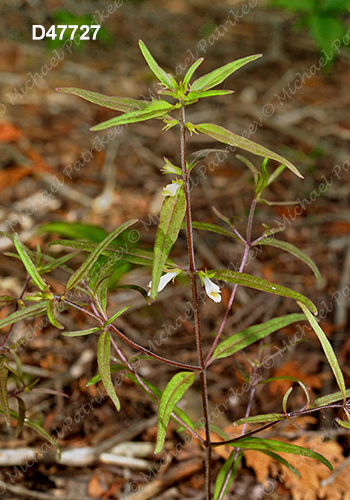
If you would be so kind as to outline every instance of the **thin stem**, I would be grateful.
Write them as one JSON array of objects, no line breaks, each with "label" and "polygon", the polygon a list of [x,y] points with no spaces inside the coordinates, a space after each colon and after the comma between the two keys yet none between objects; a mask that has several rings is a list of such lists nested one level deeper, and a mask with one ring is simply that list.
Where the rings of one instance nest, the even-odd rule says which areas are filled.
[{"label": "thin stem", "polygon": [[194,250],[192,226],[192,218],[190,192],[189,177],[189,173],[186,164],[186,131],[185,106],[182,104],[180,115],[180,139],[181,163],[186,203],[186,217],[187,239],[189,266],[189,272],[192,295],[194,314],[194,322],[196,342],[199,363],[201,370],[200,374],[203,411],[204,414],[206,439],[205,470],[206,484],[205,488],[207,500],[211,499],[211,453],[210,442],[211,444],[208,395],[206,369],[203,355],[202,340],[199,316],[199,309]]},{"label": "thin stem", "polygon": [[[132,372],[142,388],[150,395],[152,399],[155,399],[159,404],[160,400],[159,399],[144,382],[139,375],[132,365],[126,358],[120,349],[117,345],[112,335],[110,333],[111,342],[113,346],[120,358],[128,368]],[[182,426],[191,434],[202,442],[205,440],[200,436],[184,422],[177,416],[173,413],[170,415]]]},{"label": "thin stem", "polygon": [[[113,325],[108,325],[118,336],[124,340],[130,345],[139,351],[148,355],[153,358],[166,364],[187,370],[192,371],[199,371],[201,368],[197,366],[194,366],[176,362],[163,357],[156,354],[143,347],[136,343],[131,340],[121,332]],[[103,329],[104,322],[99,316],[85,308],[73,302],[66,298],[63,299],[63,301],[72,307],[81,311],[97,320],[102,328]]]},{"label": "thin stem", "polygon": [[[251,247],[251,236],[253,219],[257,201],[255,197],[251,204],[250,211],[248,219],[247,228],[247,232],[246,241],[243,240],[245,245],[244,253],[239,270],[239,273],[243,272],[245,266],[248,260],[250,247]],[[215,339],[211,348],[205,360],[205,365],[208,366],[210,362],[211,357],[218,343],[224,328],[233,304],[237,289],[238,284],[235,284],[232,290],[230,297],[223,320],[217,333]]]}]

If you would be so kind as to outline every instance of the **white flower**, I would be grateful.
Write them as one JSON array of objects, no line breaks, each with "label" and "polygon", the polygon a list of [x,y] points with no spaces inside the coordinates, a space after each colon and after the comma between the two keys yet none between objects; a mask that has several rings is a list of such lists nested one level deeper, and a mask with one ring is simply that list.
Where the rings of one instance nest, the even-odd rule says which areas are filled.
[{"label": "white flower", "polygon": [[163,187],[162,195],[165,197],[169,196],[173,197],[176,196],[178,191],[181,187],[183,183],[184,182],[180,181],[177,180],[171,184],[168,184],[164,189]]},{"label": "white flower", "polygon": [[208,296],[216,303],[221,302],[221,292],[220,287],[211,281],[208,277],[201,275],[200,276],[200,277],[205,287],[205,290]]},{"label": "white flower", "polygon": [[[158,287],[158,292],[162,291],[169,282],[182,272],[182,269],[177,269],[170,271],[163,275],[160,279]],[[152,284],[151,280],[148,285],[151,289]],[[150,297],[151,291],[151,290],[149,290],[148,294]]]}]

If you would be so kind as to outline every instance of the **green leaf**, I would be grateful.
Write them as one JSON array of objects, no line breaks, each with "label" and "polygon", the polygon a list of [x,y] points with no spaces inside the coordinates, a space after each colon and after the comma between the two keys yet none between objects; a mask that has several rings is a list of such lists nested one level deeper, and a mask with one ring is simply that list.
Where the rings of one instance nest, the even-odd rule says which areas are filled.
[{"label": "green leaf", "polygon": [[18,438],[22,430],[25,420],[25,415],[26,409],[25,404],[22,398],[16,396],[16,398],[18,402],[18,410],[19,408],[18,417],[18,421],[15,434],[15,437]]},{"label": "green leaf", "polygon": [[[119,261],[124,261],[139,265],[152,266],[153,262],[153,252],[141,249],[131,248],[127,247],[117,247],[113,248],[109,247],[104,249],[100,254],[110,257],[114,257],[116,262]],[[48,245],[61,245],[79,249],[83,251],[92,252],[98,247],[96,243],[81,242],[68,240],[55,240]],[[166,264],[174,264],[169,258]]]},{"label": "green leaf", "polygon": [[195,80],[191,86],[191,92],[196,91],[201,91],[208,90],[220,84],[229,76],[243,66],[252,61],[253,61],[262,56],[262,54],[255,55],[240,59],[227,64]]},{"label": "green leaf", "polygon": [[47,301],[43,301],[45,302],[40,302],[28,307],[19,310],[11,314],[5,318],[0,321],[0,328],[1,328],[27,318],[40,315],[46,312],[47,305]]},{"label": "green leaf", "polygon": [[[228,459],[218,473],[217,478],[215,484],[214,496],[214,500],[218,500],[221,492],[221,499],[225,495],[236,474],[238,467],[243,456],[243,452],[239,453],[233,467],[231,472],[231,469],[236,453],[237,452],[233,451]],[[231,474],[223,492],[222,491],[226,478],[229,473]]]},{"label": "green leaf", "polygon": [[51,324],[55,327],[62,330],[65,328],[59,323],[60,322],[56,319],[57,315],[57,307],[56,303],[52,300],[48,300],[47,303],[47,310],[46,310],[48,318]]},{"label": "green leaf", "polygon": [[31,277],[35,285],[42,291],[48,291],[49,287],[41,277],[37,269],[21,242],[19,240],[16,232],[14,235],[14,244],[21,259],[21,260],[25,267],[28,273]]},{"label": "green leaf", "polygon": [[220,96],[232,94],[235,91],[227,90],[210,90],[206,91],[192,91],[188,93],[184,102],[198,100],[198,99],[213,96]]},{"label": "green leaf", "polygon": [[160,67],[151,54],[143,41],[139,39],[139,46],[144,57],[147,63],[154,74],[164,86],[168,89],[175,92],[178,86],[176,81],[172,75],[166,72]]},{"label": "green leaf", "polygon": [[96,286],[95,284],[94,292],[97,301],[99,305],[102,310],[101,312],[105,313],[106,312],[107,302],[108,288],[110,276],[105,276],[104,278],[99,281],[98,282]]},{"label": "green leaf", "polygon": [[331,367],[337,382],[339,388],[342,394],[344,402],[345,404],[346,396],[346,390],[344,378],[341,370],[336,356],[330,343],[325,334],[310,311],[306,305],[298,301],[296,301],[305,314],[310,324],[317,336],[322,346],[324,352]]},{"label": "green leaf", "polygon": [[283,286],[270,282],[262,278],[260,278],[243,273],[226,270],[216,269],[209,272],[214,273],[213,278],[224,281],[267,292],[273,294],[294,299],[304,304],[315,314],[317,314],[317,308],[312,302],[300,293]]},{"label": "green leaf", "polygon": [[297,469],[291,464],[286,460],[279,455],[273,452],[265,450],[258,450],[260,451],[266,455],[269,456],[286,467],[293,472],[296,476],[301,477],[301,475]]},{"label": "green leaf", "polygon": [[187,160],[188,166],[189,171],[191,171],[197,163],[203,160],[210,154],[216,152],[223,153],[227,155],[227,151],[220,149],[203,149],[195,152],[190,155]]},{"label": "green leaf", "polygon": [[167,114],[167,112],[174,108],[174,106],[163,100],[159,99],[157,100],[153,100],[145,109],[138,111],[133,111],[108,120],[90,128],[91,131],[96,131],[103,130],[110,127],[117,126],[124,124],[139,122],[151,119],[160,117]]},{"label": "green leaf", "polygon": [[115,391],[113,384],[111,380],[110,359],[110,343],[111,341],[109,331],[105,329],[101,334],[98,341],[97,356],[99,371],[101,378],[103,384],[108,394],[112,400],[117,410],[120,411],[120,403]]},{"label": "green leaf", "polygon": [[285,165],[281,165],[276,169],[274,171],[269,177],[267,185],[270,185],[285,169],[286,168]]},{"label": "green leaf", "polygon": [[187,89],[188,83],[189,83],[192,76],[201,63],[203,62],[204,58],[199,58],[193,63],[187,71],[183,81],[184,88]]},{"label": "green leaf", "polygon": [[150,303],[150,299],[148,295],[148,291],[147,291],[143,288],[137,285],[129,284],[125,285],[117,285],[112,287],[111,290],[124,289],[134,290],[140,293],[144,298],[149,305]]},{"label": "green leaf", "polygon": [[154,253],[152,273],[152,283],[150,296],[154,300],[157,295],[159,282],[162,275],[164,266],[172,247],[177,240],[186,209],[186,204],[185,195],[182,189],[180,188],[176,196],[167,196],[164,200],[160,215],[160,220],[158,225],[154,247]]},{"label": "green leaf", "polygon": [[275,440],[250,437],[246,437],[229,444],[235,447],[260,451],[268,451],[273,452],[288,453],[301,456],[306,456],[310,458],[314,458],[323,464],[331,470],[333,470],[333,467],[327,459],[321,455],[309,449],[301,447],[300,446]]},{"label": "green leaf", "polygon": [[[33,421],[25,417],[24,421],[24,425],[34,430],[38,433],[46,440],[50,442],[57,450],[59,460],[61,456],[60,450],[54,438],[51,437],[40,425]],[[10,413],[11,417],[18,421],[19,421],[21,417],[20,416],[16,411],[10,409]],[[0,407],[0,414],[4,414],[3,410]]]},{"label": "green leaf", "polygon": [[344,428],[349,429],[350,429],[350,422],[348,421],[346,422],[340,419],[341,418],[336,418],[336,422],[341,426]]},{"label": "green leaf", "polygon": [[243,156],[241,155],[236,155],[236,158],[240,160],[241,162],[245,164],[252,174],[253,175],[254,183],[257,184],[259,179],[259,173],[258,171],[252,162]]},{"label": "green leaf", "polygon": [[109,319],[104,323],[103,328],[105,328],[110,324],[118,317],[122,314],[128,309],[130,308],[132,304],[131,304],[124,307],[116,313]]},{"label": "green leaf", "polygon": [[275,7],[283,8],[289,11],[298,13],[307,12],[313,12],[316,7],[315,0],[292,0],[294,1],[286,0],[270,0],[270,6]]},{"label": "green leaf", "polygon": [[[53,260],[46,264],[42,264],[40,267],[40,271],[43,275],[44,274],[48,273],[64,264],[68,261],[75,257],[78,253],[79,252],[71,252],[71,253],[61,256],[63,257],[52,259]],[[65,265],[64,268],[65,270],[69,270],[68,269]],[[70,272],[72,273],[71,269]]]},{"label": "green leaf", "polygon": [[298,321],[302,321],[306,319],[304,314],[290,314],[285,316],[277,318],[274,318],[264,323],[251,326],[233,335],[218,345],[215,349],[212,356],[212,360],[223,358],[227,357],[243,349],[249,345],[284,327]]},{"label": "green leaf", "polygon": [[272,413],[268,414],[265,414],[248,417],[239,419],[233,422],[234,427],[246,424],[267,423],[277,421],[281,421],[285,419],[286,419],[286,415],[278,413]]},{"label": "green leaf", "polygon": [[[192,227],[195,229],[213,232],[219,234],[241,241],[234,233],[222,227],[215,224],[202,222],[192,221]],[[182,223],[181,229],[186,229],[186,223]]]},{"label": "green leaf", "polygon": [[290,394],[293,390],[293,387],[290,387],[286,392],[283,398],[282,403],[282,408],[284,413],[287,414],[287,402]]},{"label": "green leaf", "polygon": [[[86,387],[90,387],[90,386],[94,385],[100,381],[101,381],[101,377],[100,373],[98,373],[87,382]],[[126,370],[129,369],[125,366],[120,364],[113,364],[115,365],[111,365],[110,368],[111,373],[114,373],[122,370]]]},{"label": "green leaf", "polygon": [[137,218],[132,220],[128,221],[121,225],[114,231],[111,233],[99,244],[96,247],[87,259],[69,279],[67,284],[66,291],[67,292],[80,282],[86,277],[98,258],[103,252],[103,251],[119,234],[132,225],[139,221]]},{"label": "green leaf", "polygon": [[345,13],[349,11],[350,9],[350,2],[346,0],[325,0],[323,4],[322,5],[322,10],[332,12],[336,12]]},{"label": "green leaf", "polygon": [[61,334],[68,337],[84,336],[87,335],[100,331],[102,327],[94,327],[92,328],[83,330],[73,331],[66,331]]},{"label": "green leaf", "polygon": [[9,429],[10,425],[10,410],[8,402],[7,385],[8,374],[8,370],[5,366],[3,357],[0,363],[0,408],[5,418],[6,424]]},{"label": "green leaf", "polygon": [[265,158],[261,166],[261,170],[257,184],[255,190],[255,194],[259,199],[259,196],[263,191],[266,187],[268,185],[269,175],[267,171],[266,166],[268,159],[269,158]]},{"label": "green leaf", "polygon": [[321,285],[322,281],[320,272],[317,266],[309,256],[304,253],[299,249],[293,245],[287,242],[278,240],[274,238],[263,238],[251,246],[263,245],[267,245],[282,249],[298,258],[310,267],[313,272]]},{"label": "green leaf", "polygon": [[[316,408],[335,403],[336,402],[342,399],[343,399],[343,393],[339,391],[338,392],[324,396],[320,397],[313,401],[313,402],[310,406],[310,408]],[[345,393],[347,398],[349,398],[350,396],[350,389],[347,389]]]},{"label": "green leaf", "polygon": [[56,91],[75,95],[81,97],[86,100],[103,107],[111,109],[128,113],[132,111],[141,110],[146,109],[149,104],[146,100],[139,100],[126,97],[107,96],[99,93],[77,88],[57,88]]},{"label": "green leaf", "polygon": [[155,450],[155,453],[159,453],[163,448],[168,423],[171,415],[177,403],[193,383],[195,379],[196,374],[188,372],[180,372],[175,375],[172,378],[165,388],[162,395],[159,405],[158,412],[157,437],[157,442]]},{"label": "green leaf", "polygon": [[312,35],[320,49],[324,49],[331,59],[337,56],[334,50],[334,42],[338,40],[341,44],[341,40],[345,33],[345,29],[344,24],[334,17],[329,16],[325,15],[312,15],[309,20],[310,30]]},{"label": "green leaf", "polygon": [[218,125],[210,123],[202,123],[204,124],[194,125],[195,129],[210,136],[220,142],[249,151],[256,155],[272,159],[284,165],[299,177],[303,178],[303,177],[294,165],[286,159],[262,146],[246,138],[244,138]]}]

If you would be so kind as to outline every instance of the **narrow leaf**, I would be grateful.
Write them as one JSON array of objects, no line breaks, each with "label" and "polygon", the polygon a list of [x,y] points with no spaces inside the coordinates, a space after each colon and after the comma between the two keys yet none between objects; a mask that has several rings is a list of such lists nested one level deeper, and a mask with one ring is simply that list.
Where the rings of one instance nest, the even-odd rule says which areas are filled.
[{"label": "narrow leaf", "polygon": [[298,301],[296,301],[305,314],[310,324],[317,336],[321,344],[328,361],[331,367],[337,382],[339,388],[342,394],[344,402],[345,404],[346,396],[346,390],[344,378],[341,370],[336,356],[330,343],[325,334],[310,311],[306,305]]},{"label": "narrow leaf", "polygon": [[[41,273],[44,274],[48,273],[57,268],[61,266],[73,258],[78,254],[77,250],[76,252],[72,252],[61,257],[56,259],[52,259],[49,263],[41,265],[40,270]],[[64,266],[64,270],[68,270],[67,266]]]},{"label": "narrow leaf", "polygon": [[298,258],[309,266],[315,275],[321,285],[322,280],[320,272],[317,266],[309,256],[293,245],[285,241],[277,240],[274,238],[264,238],[253,244],[253,246],[260,245],[267,245],[282,249]]},{"label": "narrow leaf", "polygon": [[277,413],[272,413],[268,414],[265,414],[248,417],[239,419],[233,422],[234,427],[246,424],[267,423],[276,421],[281,421],[285,419],[286,419],[286,415]]},{"label": "narrow leaf", "polygon": [[109,319],[104,323],[103,327],[105,328],[110,324],[118,317],[122,314],[128,309],[130,308],[132,304],[131,304],[124,307],[116,313]]},{"label": "narrow leaf", "polygon": [[306,320],[305,315],[301,314],[290,314],[282,317],[274,318],[261,324],[254,325],[234,334],[229,338],[219,344],[215,349],[212,356],[212,360],[223,358],[227,357],[239,351],[257,341],[278,330],[295,322]]},{"label": "narrow leaf", "polygon": [[24,247],[19,240],[16,232],[14,235],[14,244],[21,259],[21,260],[25,267],[28,273],[31,277],[35,285],[42,291],[46,291],[49,287],[42,278],[39,273],[37,269]]},{"label": "narrow leaf", "polygon": [[147,291],[143,288],[137,285],[129,284],[127,285],[117,285],[112,287],[111,290],[121,289],[125,289],[134,290],[138,292],[143,296],[147,303],[150,303],[150,300],[148,295],[148,291]]},{"label": "narrow leaf", "polygon": [[177,83],[173,76],[166,72],[160,67],[151,54],[143,41],[139,39],[139,46],[144,57],[147,63],[154,74],[165,87],[170,90],[175,91],[177,87]]},{"label": "narrow leaf", "polygon": [[188,99],[190,101],[212,96],[219,96],[232,94],[235,91],[229,90],[210,90],[206,91],[192,91],[188,93],[186,97],[185,102],[185,104]]},{"label": "narrow leaf", "polygon": [[146,109],[150,102],[143,100],[139,100],[126,97],[107,96],[99,93],[77,88],[57,88],[56,91],[75,95],[81,97],[86,100],[103,107],[111,109],[128,113],[134,111]]},{"label": "narrow leaf", "polygon": [[189,388],[193,383],[195,379],[195,374],[188,372],[179,372],[173,377],[167,385],[164,390],[159,404],[158,413],[157,436],[157,442],[155,450],[155,453],[159,453],[163,448],[168,423],[175,406]]},{"label": "narrow leaf", "polygon": [[348,420],[347,422],[340,419],[341,418],[336,418],[336,422],[341,426],[345,428],[350,430],[350,423]]},{"label": "narrow leaf", "polygon": [[279,455],[273,452],[265,450],[259,450],[263,453],[268,456],[269,456],[286,467],[293,472],[296,476],[301,477],[301,475],[297,469],[291,464],[289,462]]},{"label": "narrow leaf", "polygon": [[110,335],[108,330],[104,330],[101,334],[98,341],[97,356],[99,371],[101,378],[103,384],[108,394],[112,400],[117,410],[120,411],[120,403],[115,391],[113,384],[111,380],[110,359]]},{"label": "narrow leaf", "polygon": [[8,374],[8,369],[5,367],[3,358],[2,360],[1,358],[0,371],[0,406],[3,411],[7,427],[9,428],[10,426],[10,410],[8,402],[7,384]]},{"label": "narrow leaf", "polygon": [[64,328],[59,322],[57,319],[57,308],[55,302],[51,300],[48,300],[47,303],[47,310],[46,310],[48,318],[51,324],[55,327],[59,329],[63,330]]},{"label": "narrow leaf", "polygon": [[83,336],[88,335],[102,330],[101,329],[100,327],[94,327],[92,328],[83,330],[73,331],[66,331],[61,334],[64,336],[70,337]]},{"label": "narrow leaf", "polygon": [[[222,227],[215,224],[202,222],[194,221],[192,221],[192,227],[195,229],[213,232],[219,234],[241,241],[234,233]],[[183,223],[181,229],[186,229],[186,223]]]},{"label": "narrow leaf", "polygon": [[287,410],[287,403],[290,393],[293,391],[293,387],[290,387],[286,392],[283,398],[282,405],[283,412],[286,414],[288,413]]},{"label": "narrow leaf", "polygon": [[301,456],[306,456],[310,458],[314,458],[323,464],[331,470],[333,470],[333,467],[327,459],[321,455],[309,449],[296,445],[275,440],[250,437],[246,437],[232,443],[229,445],[235,447],[247,449],[251,449],[261,451],[268,451],[273,452],[288,453]]},{"label": "narrow leaf", "polygon": [[16,398],[18,402],[18,420],[15,435],[16,439],[19,436],[22,430],[24,423],[25,419],[25,415],[26,409],[25,404],[22,398],[16,396]]},{"label": "narrow leaf", "polygon": [[303,178],[303,177],[294,165],[286,159],[264,147],[246,138],[244,138],[218,125],[210,123],[202,123],[204,124],[194,125],[195,129],[210,136],[220,142],[249,151],[256,155],[272,159],[284,165],[299,177]]},{"label": "narrow leaf", "polygon": [[188,84],[194,73],[201,63],[203,62],[204,58],[199,58],[193,63],[187,71],[183,81],[183,86],[184,84],[185,89],[187,89]]},{"label": "narrow leaf", "polygon": [[187,161],[189,170],[190,172],[196,164],[201,161],[205,159],[206,159],[209,154],[217,152],[220,153],[224,153],[224,156],[225,155],[229,154],[224,150],[220,149],[207,149],[209,148],[205,149],[199,150],[193,153],[189,156]]},{"label": "narrow leaf", "polygon": [[105,313],[106,311],[107,303],[108,287],[110,276],[106,276],[98,282],[95,286],[94,293],[96,297],[97,302],[102,310],[101,312]]},{"label": "narrow leaf", "polygon": [[186,209],[186,202],[183,190],[180,188],[176,196],[170,196],[166,197],[163,203],[160,215],[160,220],[158,225],[154,247],[154,253],[152,273],[151,297],[153,300],[156,298],[160,279],[162,275],[164,266],[172,247],[177,240]]},{"label": "narrow leaf", "polygon": [[209,272],[215,273],[213,278],[232,283],[245,286],[277,295],[291,298],[299,301],[304,304],[315,314],[317,314],[317,308],[311,301],[301,294],[290,289],[274,283],[272,283],[262,278],[260,278],[243,273],[226,270],[217,269]]},{"label": "narrow leaf", "polygon": [[[218,500],[219,497],[223,498],[226,493],[236,474],[239,465],[243,456],[243,452],[239,453],[233,467],[231,472],[231,468],[237,452],[233,451],[228,459],[218,473],[217,478],[215,484],[214,496],[214,500]],[[229,473],[230,473],[230,477],[225,488],[223,492],[222,490],[224,484]]]},{"label": "narrow leaf", "polygon": [[220,84],[229,76],[237,70],[248,63],[257,59],[263,55],[258,53],[257,55],[249,56],[227,64],[195,80],[191,86],[191,91],[201,91],[210,89]]},{"label": "narrow leaf", "polygon": [[5,318],[0,321],[0,328],[4,327],[11,324],[15,323],[26,318],[43,314],[46,312],[47,305],[47,301],[43,301],[45,302],[40,302],[28,307],[19,310],[11,314]]},{"label": "narrow leaf", "polygon": [[243,156],[241,155],[236,155],[237,159],[238,159],[247,166],[247,167],[250,171],[252,173],[255,184],[257,184],[257,183],[259,179],[259,173],[258,171],[252,162]]},{"label": "narrow leaf", "polygon": [[159,100],[154,100],[149,104],[147,108],[139,111],[134,111],[120,115],[90,128],[91,131],[96,131],[103,130],[110,127],[117,126],[124,124],[139,122],[151,119],[160,117],[164,115],[169,111],[175,107],[164,100],[158,99]]},{"label": "narrow leaf", "polygon": [[139,220],[134,219],[124,223],[111,233],[99,244],[97,246],[87,259],[69,279],[67,284],[66,291],[67,292],[84,279],[89,273],[89,272],[105,248],[122,232],[129,227],[134,224]]},{"label": "narrow leaf", "polygon": [[[313,401],[313,402],[310,406],[310,408],[316,408],[335,403],[340,400],[343,399],[343,393],[339,391],[338,392],[324,396],[320,397]],[[350,398],[350,389],[347,389],[345,393],[347,398]]]}]

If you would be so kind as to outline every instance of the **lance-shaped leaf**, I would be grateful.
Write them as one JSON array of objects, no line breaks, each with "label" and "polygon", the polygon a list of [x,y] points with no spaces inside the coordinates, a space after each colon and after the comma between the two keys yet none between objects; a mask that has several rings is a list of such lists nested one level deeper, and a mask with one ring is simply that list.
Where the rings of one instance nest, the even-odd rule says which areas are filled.
[{"label": "lance-shaped leaf", "polygon": [[151,297],[154,301],[157,295],[159,282],[162,275],[164,266],[172,247],[177,240],[186,209],[186,202],[183,190],[180,188],[176,196],[167,196],[164,200],[161,211],[159,224],[157,230],[154,248],[154,253],[152,273]]},{"label": "lance-shaped leaf", "polygon": [[258,450],[260,451],[266,455],[272,458],[276,461],[280,463],[286,467],[293,472],[296,476],[301,477],[301,475],[297,469],[291,464],[289,462],[279,455],[271,451],[265,450]]},{"label": "lance-shaped leaf", "polygon": [[136,291],[140,293],[149,305],[150,303],[150,299],[148,295],[148,291],[147,291],[143,288],[137,285],[129,284],[125,285],[116,285],[111,288],[111,290],[123,289],[127,289]]},{"label": "lance-shaped leaf", "polygon": [[154,100],[144,109],[136,111],[129,112],[101,123],[95,126],[90,128],[91,131],[96,131],[103,130],[110,127],[117,126],[125,124],[139,122],[149,120],[149,119],[161,117],[167,114],[167,112],[174,108],[174,106],[163,100],[159,99],[158,100]]},{"label": "lance-shaped leaf", "polygon": [[[236,474],[238,467],[243,456],[243,452],[239,453],[235,462],[232,469],[232,465],[236,455],[236,451],[233,451],[228,459],[218,473],[217,478],[215,483],[214,496],[213,495],[214,500],[218,500],[219,498],[223,498],[225,494],[233,480]],[[230,474],[230,477],[225,486],[224,491],[222,491],[228,474]]]},{"label": "lance-shaped leaf", "polygon": [[45,274],[50,272],[58,267],[62,266],[65,270],[71,273],[73,273],[73,271],[67,266],[63,266],[66,262],[75,257],[78,253],[79,252],[72,252],[70,253],[62,256],[62,257],[50,260],[47,264],[43,264],[40,266],[40,270],[42,274]]},{"label": "lance-shaped leaf", "polygon": [[[233,238],[241,242],[241,240],[232,232],[222,227],[215,224],[202,222],[194,221],[192,221],[192,228],[212,232]],[[182,223],[181,229],[186,229],[186,223]]]},{"label": "lance-shaped leaf", "polygon": [[322,282],[321,274],[317,266],[309,256],[293,245],[287,242],[278,240],[274,238],[264,238],[254,243],[253,242],[253,246],[262,245],[267,245],[282,249],[298,258],[310,267],[313,272],[320,283]]},{"label": "lance-shaped leaf", "polygon": [[244,138],[218,125],[210,123],[202,123],[204,124],[194,125],[195,129],[210,136],[220,142],[249,151],[255,155],[265,157],[276,161],[284,165],[299,177],[303,178],[303,177],[294,165],[286,159],[266,148],[246,138]]},{"label": "lance-shaped leaf", "polygon": [[304,304],[315,314],[317,314],[317,308],[311,301],[300,293],[283,286],[270,282],[262,278],[260,278],[243,273],[226,270],[216,269],[218,270],[211,270],[210,273],[215,273],[212,277],[223,281],[232,283],[263,291],[273,294],[286,297],[291,298]]},{"label": "lance-shaped leaf", "polygon": [[73,331],[67,331],[62,333],[62,335],[69,337],[72,337],[89,335],[96,332],[100,331],[102,329],[99,327],[94,327],[92,328],[83,330]]},{"label": "lance-shaped leaf", "polygon": [[202,98],[213,96],[219,96],[232,94],[235,91],[229,90],[210,90],[206,91],[192,91],[188,93],[184,101],[185,103],[188,101],[194,101],[199,99]]},{"label": "lance-shaped leaf", "polygon": [[0,328],[1,328],[27,318],[40,315],[46,312],[47,305],[47,301],[43,301],[35,304],[31,306],[21,309],[11,314],[5,318],[0,321]]},{"label": "lance-shaped leaf", "polygon": [[31,277],[35,285],[42,291],[46,291],[49,287],[42,278],[39,273],[37,269],[24,247],[19,240],[16,232],[14,235],[14,244],[21,259],[28,273]]},{"label": "lance-shaped leaf", "polygon": [[267,423],[276,421],[281,421],[287,418],[285,414],[275,413],[271,413],[269,414],[265,414],[248,417],[239,419],[233,422],[233,427],[239,426],[245,424]]},{"label": "lance-shaped leaf", "polygon": [[321,344],[325,354],[333,372],[337,382],[339,388],[342,394],[344,402],[345,404],[346,396],[346,390],[344,378],[338,362],[337,358],[329,341],[313,315],[305,304],[297,301],[298,304],[305,314],[310,324],[317,336]]},{"label": "lance-shaped leaf", "polygon": [[[106,247],[101,254],[115,260],[115,264],[119,261],[132,263],[137,265],[152,266],[153,264],[153,252],[148,250],[126,247]],[[99,244],[91,242],[84,242],[68,240],[55,240],[49,244],[49,246],[58,245],[66,246],[89,252],[93,252]],[[174,263],[171,259],[167,259],[166,265],[174,265]],[[112,261],[108,264],[112,265]],[[105,271],[107,268],[103,267]]]},{"label": "lance-shaped leaf", "polygon": [[[56,449],[58,453],[58,457],[60,460],[61,456],[60,450],[55,439],[48,434],[40,425],[33,421],[25,417],[24,421],[24,425],[34,430],[38,433],[46,440],[50,442]],[[18,413],[18,412],[15,411],[10,409],[10,417],[18,421],[19,421],[20,417]],[[0,407],[0,414],[4,414],[3,410]]]},{"label": "lance-shaped leaf", "polygon": [[290,314],[282,317],[274,318],[261,324],[254,325],[236,333],[218,345],[215,349],[212,356],[212,360],[223,358],[227,357],[241,350],[255,342],[278,330],[295,322],[305,320],[306,318],[304,314]]},{"label": "lance-shaped leaf", "polygon": [[225,157],[225,159],[228,154],[228,152],[224,150],[220,149],[203,149],[195,152],[190,155],[189,156],[187,162],[189,171],[191,171],[196,164],[201,161],[205,159],[209,154],[217,152],[218,153],[223,153]]},{"label": "lance-shaped leaf", "polygon": [[155,450],[155,453],[159,453],[163,448],[168,423],[175,406],[195,380],[195,374],[188,372],[179,372],[173,377],[167,385],[164,390],[159,404],[158,413],[157,436],[157,442]]},{"label": "lance-shaped leaf", "polygon": [[110,324],[118,317],[122,314],[128,309],[130,308],[132,304],[131,304],[124,307],[113,315],[113,316],[104,323],[103,328],[107,327]]},{"label": "lance-shaped leaf", "polygon": [[[315,400],[313,402],[310,406],[310,408],[318,408],[327,405],[335,403],[338,401],[343,399],[343,393],[339,391],[335,393],[334,393],[318,398]],[[346,397],[350,399],[350,389],[347,389],[345,393]]]},{"label": "lance-shaped leaf", "polygon": [[189,83],[192,76],[201,63],[203,62],[204,58],[199,58],[192,64],[186,73],[183,82],[184,87],[187,88],[188,83]]},{"label": "lance-shaped leaf", "polygon": [[176,81],[174,77],[170,74],[165,72],[158,64],[153,57],[143,41],[139,39],[139,46],[144,57],[147,63],[154,74],[164,86],[168,89],[172,91],[176,90],[178,86]]},{"label": "lance-shaped leaf", "polygon": [[350,430],[350,422],[348,421],[344,421],[339,418],[336,418],[336,422],[341,426],[345,428]]},{"label": "lance-shaped leaf", "polygon": [[108,394],[112,400],[117,410],[120,411],[120,403],[119,399],[116,394],[113,384],[111,380],[110,357],[110,335],[108,330],[104,330],[101,334],[98,341],[97,356],[99,371],[101,378],[103,384]]},{"label": "lance-shaped leaf", "polygon": [[331,470],[333,470],[333,468],[329,461],[324,457],[318,453],[306,448],[296,445],[275,440],[250,437],[246,437],[229,444],[235,447],[260,451],[268,451],[273,452],[288,453],[301,456],[305,456],[310,458],[314,458],[323,464]]},{"label": "lance-shaped leaf", "polygon": [[57,328],[63,330],[64,328],[59,322],[57,319],[57,314],[58,314],[56,302],[49,300],[47,302],[47,310],[46,310],[48,318],[51,324]]},{"label": "lance-shaped leaf", "polygon": [[18,420],[15,435],[16,439],[19,436],[22,430],[25,421],[25,417],[26,407],[24,402],[23,399],[17,396],[16,398],[18,402],[18,410],[19,408],[18,415]]},{"label": "lance-shaped leaf", "polygon": [[99,244],[96,247],[87,259],[69,279],[67,285],[66,291],[68,291],[80,282],[87,276],[100,255],[101,255],[103,251],[119,234],[132,225],[139,221],[138,219],[134,219],[124,223],[111,233]]},{"label": "lance-shaped leaf", "polygon": [[133,99],[134,98],[111,96],[107,96],[99,93],[77,88],[57,88],[56,91],[75,95],[100,106],[127,113],[134,111],[139,111],[147,108],[150,102],[149,101]]},{"label": "lance-shaped leaf", "polygon": [[0,363],[0,407],[3,411],[7,427],[10,428],[10,410],[8,402],[7,386],[8,374],[8,370],[5,365],[3,358]]},{"label": "lance-shaped leaf", "polygon": [[191,86],[191,91],[201,91],[208,90],[220,84],[229,76],[237,70],[252,61],[253,61],[262,56],[262,54],[256,54],[258,55],[249,56],[227,64],[195,80]]}]

